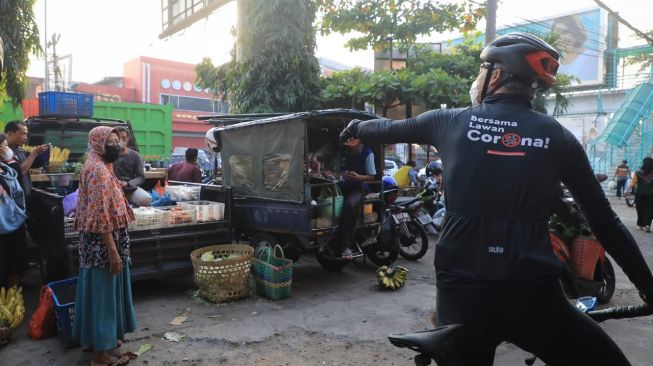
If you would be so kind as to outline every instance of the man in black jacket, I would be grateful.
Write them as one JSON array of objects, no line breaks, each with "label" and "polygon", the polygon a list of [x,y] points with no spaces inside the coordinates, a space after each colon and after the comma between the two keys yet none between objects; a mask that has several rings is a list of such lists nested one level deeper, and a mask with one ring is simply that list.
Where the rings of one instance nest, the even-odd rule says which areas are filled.
[{"label": "man in black jacket", "polygon": [[359,138],[365,143],[417,143],[434,145],[441,154],[446,191],[447,219],[436,249],[435,262],[437,281],[436,310],[439,324],[463,323],[468,330],[468,349],[456,350],[454,365],[492,366],[496,346],[503,341],[509,341],[534,354],[550,365],[630,365],[621,350],[597,324],[569,304],[559,284],[562,267],[552,250],[547,227],[552,198],[563,181],[582,208],[595,235],[636,286],[645,301],[653,302],[653,277],[634,239],[613,211],[592,171],[582,147],[573,135],[553,118],[533,111],[531,104],[536,89],[549,87],[555,83],[559,55],[550,45],[538,38],[525,33],[511,33],[498,38],[483,50],[480,72],[470,91],[473,106],[469,108],[430,111],[411,119],[394,122],[390,120],[352,121],[342,134],[340,139]]}]

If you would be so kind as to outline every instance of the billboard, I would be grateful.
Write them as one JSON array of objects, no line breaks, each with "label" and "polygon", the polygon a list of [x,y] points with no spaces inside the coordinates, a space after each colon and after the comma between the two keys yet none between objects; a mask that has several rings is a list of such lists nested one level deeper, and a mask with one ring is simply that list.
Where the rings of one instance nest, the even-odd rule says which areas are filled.
[{"label": "billboard", "polygon": [[562,57],[559,72],[576,77],[580,82],[574,81],[571,85],[594,85],[603,83],[604,67],[603,55],[606,48],[607,24],[607,14],[601,8],[585,11],[540,21],[534,21],[527,23],[497,30],[497,34],[504,34],[519,31],[540,34],[557,33],[560,37],[557,48]]},{"label": "billboard", "polygon": [[[556,47],[562,56],[559,72],[572,76],[578,79],[571,82],[574,86],[585,86],[601,84],[604,82],[604,53],[607,47],[606,41],[607,33],[607,12],[600,8],[593,8],[542,20],[534,20],[528,19],[523,23],[497,29],[497,35],[506,34],[512,32],[526,32],[538,35],[543,35],[556,32],[560,37]],[[452,40],[451,45],[462,43],[463,38]],[[482,36],[479,41],[485,41]]]}]

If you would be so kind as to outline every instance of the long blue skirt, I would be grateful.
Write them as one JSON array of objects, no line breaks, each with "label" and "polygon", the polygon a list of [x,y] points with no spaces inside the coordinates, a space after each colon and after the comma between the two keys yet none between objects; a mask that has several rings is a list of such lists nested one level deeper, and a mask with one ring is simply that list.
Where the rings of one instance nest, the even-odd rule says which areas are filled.
[{"label": "long blue skirt", "polygon": [[116,276],[112,275],[108,268],[80,268],[79,276],[77,285],[72,334],[74,338],[79,340],[83,346],[91,348],[96,351],[106,351],[116,348],[116,339],[123,339],[125,333],[132,332],[136,329],[136,319],[132,299],[130,273],[129,267],[124,265],[122,273]]}]

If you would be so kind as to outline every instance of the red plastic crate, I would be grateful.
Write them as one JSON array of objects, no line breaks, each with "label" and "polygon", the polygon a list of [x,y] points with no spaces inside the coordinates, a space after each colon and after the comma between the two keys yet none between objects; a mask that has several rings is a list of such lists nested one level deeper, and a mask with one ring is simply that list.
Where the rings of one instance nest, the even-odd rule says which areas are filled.
[{"label": "red plastic crate", "polygon": [[37,98],[34,98],[30,99],[26,99],[22,101],[22,107],[24,118],[30,118],[28,117],[39,115],[39,99]]}]

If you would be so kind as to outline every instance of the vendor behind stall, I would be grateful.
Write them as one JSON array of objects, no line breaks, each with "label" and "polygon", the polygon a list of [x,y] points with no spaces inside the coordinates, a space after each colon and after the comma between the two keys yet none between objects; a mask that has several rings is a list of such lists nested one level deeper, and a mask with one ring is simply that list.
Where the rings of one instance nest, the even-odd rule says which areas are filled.
[{"label": "vendor behind stall", "polygon": [[150,206],[151,196],[143,189],[139,187],[145,182],[144,165],[143,161],[139,153],[129,148],[128,145],[130,134],[129,129],[122,127],[118,127],[121,151],[118,159],[113,164],[113,168],[123,190],[128,198],[129,202],[135,205],[142,206]]},{"label": "vendor behind stall", "polygon": [[29,202],[31,195],[32,184],[29,172],[30,169],[42,167],[48,160],[46,157],[44,160],[42,154],[48,151],[49,146],[44,144],[35,147],[30,154],[20,146],[26,145],[28,138],[28,128],[23,122],[15,120],[7,123],[4,130],[6,135],[6,140],[13,153],[13,157],[20,166],[20,170],[16,172],[20,175],[18,178],[25,195],[26,202]]}]

